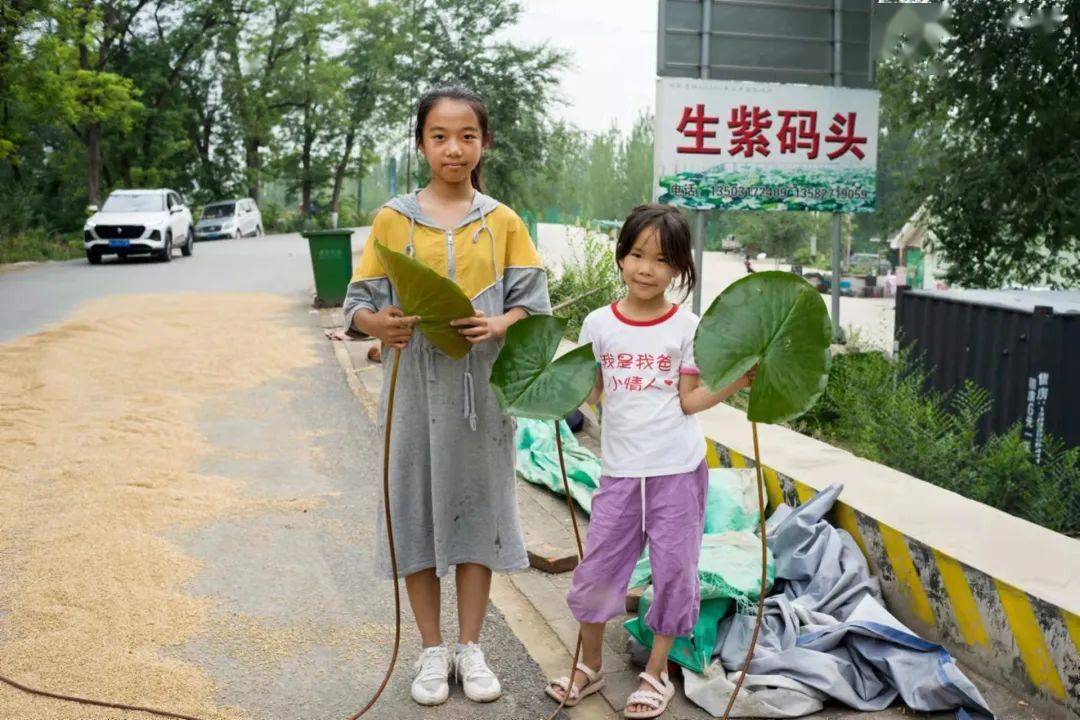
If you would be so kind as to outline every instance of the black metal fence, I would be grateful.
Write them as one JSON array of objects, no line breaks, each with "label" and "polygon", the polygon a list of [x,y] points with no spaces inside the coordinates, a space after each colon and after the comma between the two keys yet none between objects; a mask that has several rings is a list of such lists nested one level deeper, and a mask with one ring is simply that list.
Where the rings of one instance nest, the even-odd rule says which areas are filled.
[{"label": "black metal fence", "polygon": [[1038,463],[1046,433],[1061,439],[1069,446],[1080,445],[1080,301],[1080,291],[1046,292],[1041,291],[917,290],[898,288],[895,310],[896,347],[911,350],[927,363],[934,388],[948,393],[969,379],[989,391],[994,402],[992,411],[983,419],[980,432],[1003,433],[1018,421],[1023,424],[1022,435]]}]

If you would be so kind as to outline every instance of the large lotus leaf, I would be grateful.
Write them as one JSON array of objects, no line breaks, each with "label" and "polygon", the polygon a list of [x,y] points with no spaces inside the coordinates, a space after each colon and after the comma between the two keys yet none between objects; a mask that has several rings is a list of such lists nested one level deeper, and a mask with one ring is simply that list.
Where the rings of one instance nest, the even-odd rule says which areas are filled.
[{"label": "large lotus leaf", "polygon": [[754,273],[735,282],[720,294],[701,318],[694,342],[695,359],[704,383],[714,390],[730,384],[755,365],[760,364],[751,391],[747,418],[756,422],[779,423],[798,417],[811,407],[826,387],[830,357],[831,327],[825,304],[816,290],[805,280],[788,272],[768,271]]},{"label": "large lotus leaf", "polygon": [[596,378],[596,363],[590,343],[577,348],[553,361],[567,322],[552,316],[537,315],[522,320],[509,327],[504,345],[492,369],[490,380],[497,399],[504,411],[511,415],[539,419],[554,419],[563,418],[583,402],[594,386]]},{"label": "large lotus leaf", "polygon": [[451,358],[460,359],[470,352],[471,344],[460,333],[458,328],[450,326],[450,321],[473,316],[475,313],[471,302],[455,282],[440,275],[423,264],[401,253],[392,250],[377,242],[375,249],[399,299],[400,307],[407,316],[421,316],[418,328],[433,345]]}]

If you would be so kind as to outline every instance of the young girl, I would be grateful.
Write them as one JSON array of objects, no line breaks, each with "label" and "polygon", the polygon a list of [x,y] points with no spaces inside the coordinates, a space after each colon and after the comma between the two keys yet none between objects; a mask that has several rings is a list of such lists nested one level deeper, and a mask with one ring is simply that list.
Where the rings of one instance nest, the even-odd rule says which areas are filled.
[{"label": "young girl", "polygon": [[666,673],[667,657],[676,636],[689,635],[700,611],[697,567],[703,531],[707,481],[704,438],[694,414],[717,404],[752,381],[753,372],[715,393],[700,385],[693,357],[693,341],[698,319],[694,314],[669,301],[664,293],[676,282],[687,295],[696,283],[689,226],[678,209],[654,204],[635,207],[621,228],[615,256],[627,290],[625,298],[587,315],[578,340],[591,343],[600,369],[590,403],[603,393],[602,472],[599,488],[594,497],[584,558],[575,571],[567,602],[581,624],[582,658],[571,678],[556,679],[546,688],[549,695],[571,707],[602,687],[601,654],[604,623],[625,613],[625,595],[633,568],[648,541],[655,598],[644,620],[656,636],[639,688],[629,696],[624,714],[629,718],[652,718],[663,714],[675,690]]},{"label": "young girl", "polygon": [[[446,701],[451,663],[467,697],[481,703],[500,697],[501,685],[486,663],[478,642],[489,594],[492,571],[516,571],[529,565],[517,517],[512,421],[500,410],[489,383],[490,371],[508,326],[530,314],[550,314],[545,273],[523,222],[512,210],[480,192],[481,159],[491,139],[485,105],[474,93],[455,88],[429,92],[421,98],[417,114],[415,143],[431,167],[431,181],[423,190],[391,200],[374,218],[371,234],[344,303],[345,327],[380,339],[385,347],[402,352],[395,401],[395,428],[391,449],[391,503],[399,576],[403,576],[423,645],[410,691],[415,702],[432,706]],[[451,322],[474,345],[465,359],[451,360],[413,330],[420,317],[405,317],[373,247],[376,242],[411,256],[457,283],[471,299],[476,315]],[[456,565],[459,635],[453,658],[443,643],[440,627],[440,578]],[[384,422],[390,362],[386,362],[379,420]],[[380,568],[390,577],[388,554],[381,543]],[[379,534],[386,535],[381,507],[378,516]]]}]

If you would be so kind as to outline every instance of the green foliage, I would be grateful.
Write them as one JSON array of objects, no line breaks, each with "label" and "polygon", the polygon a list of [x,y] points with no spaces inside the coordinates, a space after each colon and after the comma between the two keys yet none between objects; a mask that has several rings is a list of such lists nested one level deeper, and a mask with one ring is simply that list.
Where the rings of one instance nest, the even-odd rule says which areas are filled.
[{"label": "green foliage", "polygon": [[855,352],[836,356],[825,392],[811,411],[793,424],[794,428],[852,452],[1059,532],[1074,535],[1080,533],[1080,448],[1068,449],[1052,437],[1045,442],[1042,465],[1036,465],[1021,440],[1019,425],[981,442],[977,430],[979,421],[991,410],[992,400],[984,389],[968,383],[949,396],[927,390],[927,369],[915,358],[903,353],[893,362],[877,352]]},{"label": "green foliage", "polygon": [[567,332],[572,337],[576,337],[586,316],[594,309],[610,304],[621,296],[623,289],[621,275],[616,264],[613,245],[601,235],[586,232],[582,241],[571,240],[571,259],[564,264],[562,275],[553,280],[549,271],[549,293],[553,307],[569,301],[578,300],[555,312],[557,316],[567,321]]},{"label": "green foliage", "polygon": [[0,236],[0,264],[21,261],[65,260],[85,256],[81,237],[59,235],[46,232],[42,230],[31,230],[22,233]]},{"label": "green foliage", "polygon": [[328,225],[331,211],[338,211],[340,224],[354,224],[387,199],[388,189],[347,207],[359,181],[378,168],[376,152],[411,150],[409,123],[419,93],[433,85],[457,81],[475,87],[487,100],[497,139],[485,167],[490,190],[509,205],[527,210],[527,192],[542,163],[551,126],[549,112],[564,54],[549,48],[493,41],[520,16],[520,7],[510,0],[420,0],[409,4],[382,0],[354,3],[343,0],[195,0],[168,6],[137,0],[20,0],[0,6],[0,215],[19,222],[0,225],[0,237],[34,228],[56,233],[78,230],[88,201],[98,203],[116,187],[168,186],[199,204],[224,197],[252,196],[263,205],[262,188],[273,182],[284,194],[266,199],[291,212],[271,211],[267,230]]},{"label": "green foliage", "polygon": [[391,250],[381,243],[375,243],[375,249],[399,300],[399,306],[407,316],[420,316],[418,328],[433,345],[451,358],[460,359],[469,353],[471,345],[450,322],[454,320],[473,316],[474,310],[471,302],[455,282],[435,272],[422,263],[403,254]]},{"label": "green foliage", "polygon": [[694,355],[704,383],[716,391],[731,384],[755,365],[760,366],[750,394],[747,417],[755,422],[779,423],[791,420],[808,410],[825,389],[830,359],[831,325],[822,297],[804,280],[788,272],[766,271],[744,277],[725,289],[702,316],[694,341]]},{"label": "green foliage", "polygon": [[556,317],[539,315],[529,317],[509,327],[505,342],[491,372],[491,384],[500,405],[508,414],[520,417],[551,420],[561,419],[583,403],[596,383],[597,366],[591,344],[580,346],[556,359],[555,355],[564,334],[566,322]]},{"label": "green foliage", "polygon": [[1010,283],[1074,286],[1080,278],[1080,267],[1075,260],[1080,251],[1080,163],[1080,133],[1076,132],[1080,106],[1080,15],[1073,10],[1063,15],[1060,4],[1044,0],[1019,5],[978,0],[963,0],[952,4],[948,29],[951,34],[931,59],[915,66],[905,90],[895,95],[919,143],[911,155],[927,159],[908,179],[917,195],[927,198],[928,216],[940,250],[947,256],[946,279],[970,287],[995,287]]},{"label": "green foliage", "polygon": [[419,93],[436,86],[461,84],[479,93],[485,100],[494,137],[493,144],[486,154],[483,171],[486,190],[512,207],[526,210],[529,206],[525,191],[529,177],[541,171],[546,140],[551,126],[549,116],[558,83],[557,74],[566,64],[565,52],[544,45],[530,46],[499,39],[521,16],[519,3],[505,0],[417,0],[409,10],[410,48],[397,59],[403,69],[400,87],[406,88],[411,110]]},{"label": "green foliage", "polygon": [[831,245],[830,222],[830,215],[808,212],[788,213],[738,212],[733,214],[735,221],[733,231],[739,241],[753,253],[761,251],[775,258],[791,258],[799,249],[809,252],[811,235],[817,235],[819,252],[826,246]]},{"label": "green foliage", "polygon": [[801,265],[805,268],[812,267],[828,269],[832,267],[832,248],[831,235],[823,238],[819,234],[817,245],[817,255],[811,255],[809,244],[802,245],[795,250],[791,255],[792,262]]},{"label": "green foliage", "polygon": [[527,178],[525,208],[545,211],[545,221],[570,222],[595,219],[622,220],[635,205],[650,201],[652,186],[653,139],[653,117],[643,113],[625,136],[614,128],[604,132],[591,135],[564,123],[556,123],[552,128],[542,153],[542,161],[535,174]]}]

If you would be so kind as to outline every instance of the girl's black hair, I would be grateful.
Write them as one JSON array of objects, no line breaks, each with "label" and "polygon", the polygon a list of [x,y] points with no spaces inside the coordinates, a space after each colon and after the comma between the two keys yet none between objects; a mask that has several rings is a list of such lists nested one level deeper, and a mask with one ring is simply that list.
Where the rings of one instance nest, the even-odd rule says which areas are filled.
[{"label": "girl's black hair", "polygon": [[655,228],[658,234],[662,254],[666,261],[678,271],[679,285],[684,294],[684,299],[691,293],[697,282],[697,274],[692,255],[692,241],[690,228],[683,214],[675,207],[653,203],[635,206],[632,210],[620,229],[615,252],[616,260],[621,270],[623,260],[631,251],[640,234],[647,229]]},{"label": "girl's black hair", "polygon": [[[423,145],[423,134],[426,121],[431,110],[440,100],[447,99],[465,103],[473,110],[477,117],[481,132],[482,142],[485,147],[490,145],[492,138],[486,106],[482,98],[477,94],[463,87],[457,86],[451,86],[432,89],[424,93],[419,100],[415,125],[415,141],[418,149]],[[478,191],[482,191],[482,156],[480,161],[471,173],[470,179],[473,187]]]}]

